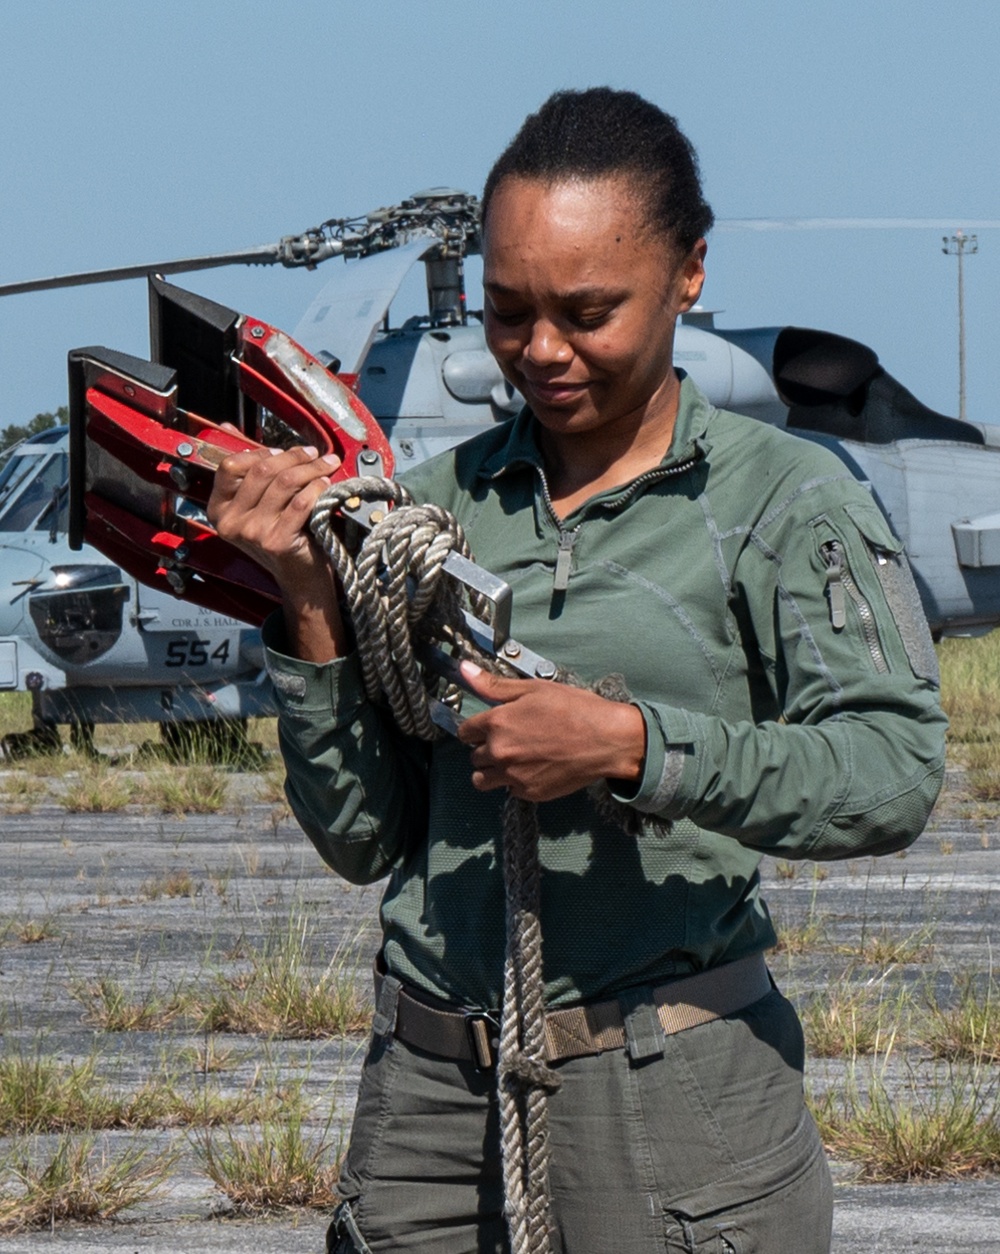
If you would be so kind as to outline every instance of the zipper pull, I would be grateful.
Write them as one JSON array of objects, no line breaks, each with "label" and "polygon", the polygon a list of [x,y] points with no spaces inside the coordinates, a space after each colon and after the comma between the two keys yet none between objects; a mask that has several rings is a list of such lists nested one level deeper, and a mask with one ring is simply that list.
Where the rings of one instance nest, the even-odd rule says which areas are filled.
[{"label": "zipper pull", "polygon": [[842,630],[846,625],[846,612],[845,591],[842,578],[843,572],[843,563],[839,547],[835,540],[822,545],[822,550],[827,567],[827,585],[831,623],[834,630]]},{"label": "zipper pull", "polygon": [[571,572],[572,551],[578,537],[579,527],[569,531],[560,531],[558,549],[553,582],[553,590],[559,592],[567,591]]}]

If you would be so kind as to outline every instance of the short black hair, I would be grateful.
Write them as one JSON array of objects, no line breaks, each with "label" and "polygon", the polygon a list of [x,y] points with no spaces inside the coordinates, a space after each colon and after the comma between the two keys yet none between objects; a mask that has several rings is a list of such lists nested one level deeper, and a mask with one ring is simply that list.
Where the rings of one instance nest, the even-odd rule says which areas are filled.
[{"label": "short black hair", "polygon": [[677,125],[676,119],[634,92],[599,87],[582,90],[559,90],[525,120],[515,137],[496,161],[487,178],[482,199],[482,218],[485,223],[493,193],[505,178],[518,177],[552,181],[632,176],[648,205],[649,225],[687,253],[711,228],[715,218],[703,195],[696,151]]}]

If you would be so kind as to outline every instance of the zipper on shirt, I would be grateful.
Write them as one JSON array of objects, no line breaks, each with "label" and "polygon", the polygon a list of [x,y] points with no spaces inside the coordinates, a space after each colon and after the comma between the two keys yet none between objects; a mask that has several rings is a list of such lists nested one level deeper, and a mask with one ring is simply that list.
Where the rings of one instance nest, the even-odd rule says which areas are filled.
[{"label": "zipper on shirt", "polygon": [[[582,523],[571,529],[564,528],[553,506],[546,476],[542,467],[536,466],[542,486],[543,500],[550,519],[558,530],[558,546],[553,581],[553,591],[565,592],[568,588],[572,565],[572,552],[581,531]],[[635,478],[620,498],[605,508],[618,511],[647,483],[658,481],[687,471],[700,460],[700,452],[673,466],[655,468]]]},{"label": "zipper on shirt", "polygon": [[578,537],[580,528],[578,526],[570,530],[560,530],[559,535],[558,548],[553,581],[553,590],[558,592],[567,591],[571,571],[572,551]]},{"label": "zipper on shirt", "polygon": [[843,546],[835,539],[821,544],[821,553],[827,568],[827,586],[831,623],[835,631],[841,631],[846,625],[846,596],[853,602],[859,618],[864,638],[877,672],[886,673],[889,669],[883,653],[873,612],[869,603],[857,585],[846,562]]}]

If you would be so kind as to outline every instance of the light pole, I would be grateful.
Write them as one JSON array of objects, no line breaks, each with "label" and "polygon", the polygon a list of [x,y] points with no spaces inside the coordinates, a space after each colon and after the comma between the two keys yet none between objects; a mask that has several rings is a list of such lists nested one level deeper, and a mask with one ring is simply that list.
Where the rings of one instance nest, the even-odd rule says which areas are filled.
[{"label": "light pole", "polygon": [[959,419],[966,420],[966,362],[965,339],[964,290],[964,274],[963,263],[966,252],[973,256],[978,250],[977,235],[967,235],[959,228],[951,237],[943,237],[942,253],[958,256],[958,308],[959,330]]}]

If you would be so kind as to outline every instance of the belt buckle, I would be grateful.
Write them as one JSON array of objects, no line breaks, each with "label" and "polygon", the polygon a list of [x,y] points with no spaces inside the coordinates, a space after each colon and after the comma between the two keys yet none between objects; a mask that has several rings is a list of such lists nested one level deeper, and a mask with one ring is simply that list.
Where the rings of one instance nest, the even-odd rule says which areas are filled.
[{"label": "belt buckle", "polygon": [[464,1016],[466,1030],[472,1054],[472,1059],[477,1071],[484,1072],[496,1068],[500,1039],[500,1024],[496,1017],[486,1012],[466,1011]]}]

